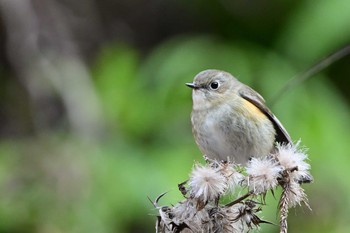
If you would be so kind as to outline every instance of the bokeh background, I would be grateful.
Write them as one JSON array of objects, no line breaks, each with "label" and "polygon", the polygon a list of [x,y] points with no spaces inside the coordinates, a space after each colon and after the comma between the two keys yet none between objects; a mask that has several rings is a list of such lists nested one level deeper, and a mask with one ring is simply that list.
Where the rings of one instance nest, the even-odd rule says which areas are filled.
[{"label": "bokeh background", "polygon": [[[193,140],[190,127],[191,91],[183,84],[192,80],[195,74],[204,69],[215,68],[228,71],[260,92],[295,140],[302,139],[302,144],[309,148],[309,155],[315,182],[305,186],[313,212],[304,207],[291,211],[289,222],[290,232],[350,232],[350,142],[350,56],[345,56],[320,73],[276,96],[289,79],[308,69],[318,61],[350,42],[350,2],[346,0],[255,1],[239,0],[200,1],[170,0],[166,1],[152,0],[0,0],[0,232],[12,233],[111,232],[126,233],[153,232],[156,211],[146,197],[154,198],[165,190],[170,192],[159,202],[164,206],[183,199],[177,190],[177,184],[186,180],[194,161],[202,161],[201,155]],[[262,217],[277,223],[277,201],[270,195]],[[262,232],[278,232],[277,226],[262,226]]]}]

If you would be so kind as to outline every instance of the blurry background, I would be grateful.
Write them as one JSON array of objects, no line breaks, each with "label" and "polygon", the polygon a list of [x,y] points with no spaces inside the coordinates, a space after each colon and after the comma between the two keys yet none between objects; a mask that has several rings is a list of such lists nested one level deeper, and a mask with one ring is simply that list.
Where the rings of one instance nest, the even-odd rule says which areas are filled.
[{"label": "blurry background", "polygon": [[[350,42],[350,4],[348,0],[254,1],[239,1],[129,0],[0,0],[0,223],[0,232],[46,232],[50,233],[71,232],[119,232],[154,232],[155,210],[146,196],[153,198],[165,191],[170,191],[159,204],[175,203],[183,198],[177,190],[177,184],[186,180],[194,161],[202,161],[201,155],[193,140],[190,127],[191,91],[183,83],[191,81],[196,73],[206,68],[216,68],[228,71],[257,90],[271,103],[275,94],[294,76],[311,67],[316,62]],[[271,108],[288,130],[294,140],[302,139],[302,144],[309,148],[309,155],[315,182],[305,186],[313,212],[304,207],[291,211],[289,222],[290,232],[350,232],[350,183],[349,179],[350,155],[350,78],[350,56],[346,56],[315,76],[277,97]],[[270,197],[262,215],[266,219],[277,223],[277,201]],[[277,226],[263,226],[262,232],[278,232]]]}]

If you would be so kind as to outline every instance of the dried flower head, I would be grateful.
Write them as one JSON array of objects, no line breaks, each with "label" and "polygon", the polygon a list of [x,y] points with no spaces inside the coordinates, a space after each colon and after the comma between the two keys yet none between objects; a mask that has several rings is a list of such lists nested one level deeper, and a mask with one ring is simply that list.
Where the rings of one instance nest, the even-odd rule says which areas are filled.
[{"label": "dried flower head", "polygon": [[[264,203],[257,202],[258,195],[265,197],[266,192],[273,189],[279,184],[282,188],[282,192],[279,203],[280,227],[280,232],[287,233],[287,221],[289,209],[303,202],[308,206],[306,194],[300,184],[312,178],[309,173],[310,165],[305,162],[307,156],[303,150],[298,149],[299,142],[296,146],[290,145],[277,145],[277,153],[264,158],[252,158],[245,168],[242,168],[237,165],[230,162],[221,162],[206,158],[206,165],[195,164],[190,176],[189,180],[179,184],[179,189],[185,199],[172,206],[158,206],[158,200],[166,194],[164,193],[157,197],[153,204],[159,211],[157,218],[156,229],[156,233],[190,233],[212,232],[231,233],[245,233],[257,228],[263,223],[268,224],[273,224],[258,217]],[[225,204],[218,202],[221,197],[238,188],[239,186],[244,187],[248,186],[249,190],[247,193]]]},{"label": "dried flower head", "polygon": [[278,144],[277,147],[277,159],[282,167],[283,167],[283,169],[291,170],[295,171],[291,174],[291,178],[296,180],[299,182],[310,182],[312,181],[312,177],[310,173],[309,174],[310,166],[305,160],[309,159],[308,158],[308,157],[305,150],[298,148],[300,143],[300,141],[298,141],[295,145],[289,144]]},{"label": "dried flower head", "polygon": [[197,164],[192,171],[190,178],[188,182],[191,198],[195,198],[204,203],[215,200],[227,190],[227,184],[225,176],[223,176],[219,169],[214,167],[208,166],[204,166]]},{"label": "dried flower head", "polygon": [[248,176],[248,183],[249,189],[253,191],[256,194],[264,194],[269,190],[275,188],[278,184],[277,178],[279,177],[282,170],[281,166],[271,157],[267,157],[263,158],[252,158],[248,164],[246,169]]},{"label": "dried flower head", "polygon": [[295,207],[297,205],[301,205],[302,201],[308,207],[310,208],[308,204],[308,200],[303,188],[302,188],[300,184],[294,181],[291,181],[287,190],[286,189],[286,194],[289,208]]},{"label": "dried flower head", "polygon": [[233,193],[237,186],[241,186],[243,181],[244,181],[245,177],[242,173],[237,170],[237,166],[230,162],[224,162],[219,164],[220,171],[221,173],[226,179],[228,187],[227,192],[229,193]]}]

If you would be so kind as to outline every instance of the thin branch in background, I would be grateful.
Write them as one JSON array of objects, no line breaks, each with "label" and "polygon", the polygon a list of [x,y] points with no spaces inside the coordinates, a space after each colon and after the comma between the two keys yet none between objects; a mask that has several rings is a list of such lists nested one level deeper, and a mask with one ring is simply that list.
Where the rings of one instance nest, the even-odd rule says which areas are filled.
[{"label": "thin branch in background", "polygon": [[274,96],[270,99],[269,104],[271,106],[275,104],[280,98],[281,96],[292,89],[299,84],[314,76],[314,75],[323,70],[338,60],[350,54],[350,45],[347,45],[334,53],[323,59],[317,63],[309,69],[302,73],[290,79]]}]

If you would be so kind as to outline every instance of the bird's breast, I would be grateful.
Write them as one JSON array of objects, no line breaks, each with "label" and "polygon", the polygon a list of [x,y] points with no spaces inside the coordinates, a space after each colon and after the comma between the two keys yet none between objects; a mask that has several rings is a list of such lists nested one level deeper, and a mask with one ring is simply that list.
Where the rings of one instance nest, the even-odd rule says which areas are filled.
[{"label": "bird's breast", "polygon": [[220,104],[213,106],[209,109],[193,110],[191,119],[193,127],[193,131],[196,141],[202,152],[211,158],[223,160],[229,159],[242,164],[246,162],[251,156],[264,156],[268,154],[272,148],[274,143],[274,137],[275,131],[271,122],[255,105],[241,98],[240,102],[225,104]]}]

